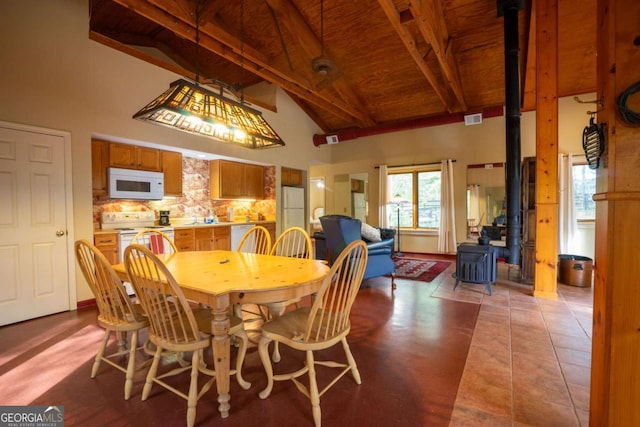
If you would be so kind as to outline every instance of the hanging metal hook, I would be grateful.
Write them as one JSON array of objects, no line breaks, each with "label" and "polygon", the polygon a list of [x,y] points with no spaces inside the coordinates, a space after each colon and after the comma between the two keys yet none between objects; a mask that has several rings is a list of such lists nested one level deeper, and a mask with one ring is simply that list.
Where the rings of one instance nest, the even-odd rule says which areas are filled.
[{"label": "hanging metal hook", "polygon": [[589,101],[585,101],[581,100],[578,96],[574,96],[573,98],[577,103],[584,104],[597,104],[597,106],[596,111],[588,111],[586,112],[587,114],[592,116],[592,117],[599,112],[603,111],[604,109],[604,101],[603,97],[598,98],[600,99]]}]

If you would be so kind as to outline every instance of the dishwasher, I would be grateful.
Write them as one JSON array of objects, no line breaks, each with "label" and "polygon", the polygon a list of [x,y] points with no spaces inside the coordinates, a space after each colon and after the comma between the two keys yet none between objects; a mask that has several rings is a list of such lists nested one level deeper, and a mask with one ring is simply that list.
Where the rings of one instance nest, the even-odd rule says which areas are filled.
[{"label": "dishwasher", "polygon": [[236,251],[242,238],[250,229],[255,226],[252,224],[244,224],[240,225],[231,225],[230,236],[231,240],[230,245],[231,243],[231,250]]}]

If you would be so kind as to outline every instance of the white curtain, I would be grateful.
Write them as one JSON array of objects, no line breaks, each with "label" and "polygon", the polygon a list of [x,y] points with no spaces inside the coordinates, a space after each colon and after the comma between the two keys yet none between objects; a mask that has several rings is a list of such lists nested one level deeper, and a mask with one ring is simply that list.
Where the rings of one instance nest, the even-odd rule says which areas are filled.
[{"label": "white curtain", "polygon": [[441,170],[441,213],[439,234],[438,247],[438,251],[444,253],[452,253],[456,251],[455,209],[454,200],[453,161],[450,159],[442,161]]},{"label": "white curtain", "polygon": [[388,205],[389,201],[388,190],[388,176],[387,165],[379,165],[379,170],[379,226],[383,228],[389,228],[388,219]]},{"label": "white curtain", "polygon": [[573,183],[572,168],[573,160],[571,154],[559,154],[559,161],[559,231],[558,240],[559,244],[558,249],[560,254],[572,254],[575,250],[575,238],[577,234],[577,221],[576,217],[573,193]]}]

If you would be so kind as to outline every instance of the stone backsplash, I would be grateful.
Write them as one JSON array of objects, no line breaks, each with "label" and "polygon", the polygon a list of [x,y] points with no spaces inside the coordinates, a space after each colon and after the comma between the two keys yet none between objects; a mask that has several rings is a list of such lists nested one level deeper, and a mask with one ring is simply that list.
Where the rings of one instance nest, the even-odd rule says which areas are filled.
[{"label": "stone backsplash", "polygon": [[265,190],[264,199],[255,201],[235,200],[213,200],[209,198],[209,161],[193,158],[183,157],[183,197],[168,197],[158,201],[128,200],[118,200],[93,197],[93,214],[94,228],[100,228],[100,219],[102,211],[113,212],[135,212],[147,210],[154,210],[158,219],[160,210],[170,210],[170,218],[190,218],[197,217],[199,222],[206,216],[209,209],[223,221],[226,217],[227,207],[233,207],[236,218],[244,218],[248,215],[257,220],[258,214],[262,214],[267,220],[275,220],[276,209],[275,192],[276,179],[275,174],[275,166],[265,167]]}]

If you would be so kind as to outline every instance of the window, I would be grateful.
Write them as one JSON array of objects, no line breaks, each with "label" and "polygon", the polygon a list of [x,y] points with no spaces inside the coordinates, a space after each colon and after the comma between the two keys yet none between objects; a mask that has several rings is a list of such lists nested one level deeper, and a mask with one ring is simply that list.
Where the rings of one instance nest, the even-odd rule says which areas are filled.
[{"label": "window", "polygon": [[576,216],[576,220],[595,220],[595,203],[592,199],[593,194],[595,193],[596,181],[596,171],[591,169],[585,164],[572,165],[574,203]]},{"label": "window", "polygon": [[440,225],[440,208],[441,174],[440,169],[434,170],[409,170],[403,169],[399,171],[389,170],[389,185],[390,203],[395,206],[388,210],[388,223],[394,225],[399,224],[402,228],[425,229],[438,229]]}]

